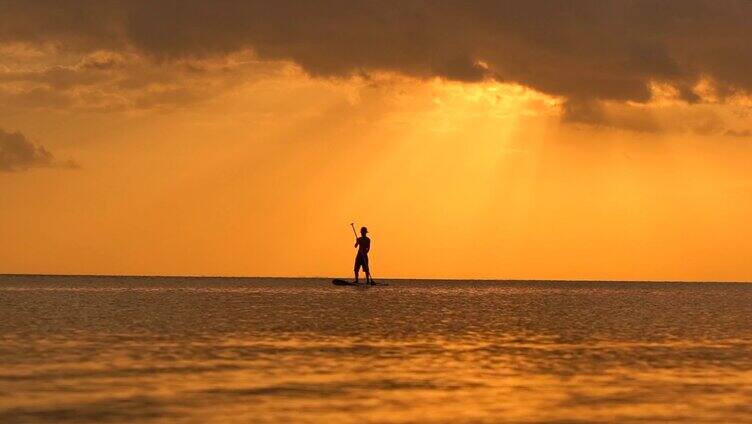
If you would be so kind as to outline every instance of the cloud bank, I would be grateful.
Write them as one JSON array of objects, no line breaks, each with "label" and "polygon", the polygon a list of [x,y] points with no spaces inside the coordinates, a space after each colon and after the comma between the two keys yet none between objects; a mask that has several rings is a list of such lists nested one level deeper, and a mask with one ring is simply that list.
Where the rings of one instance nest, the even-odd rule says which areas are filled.
[{"label": "cloud bank", "polygon": [[[250,50],[260,60],[294,62],[312,76],[330,78],[361,76],[384,71],[420,78],[440,78],[469,82],[489,80],[519,84],[562,99],[564,121],[621,126],[603,112],[604,102],[629,104],[650,102],[655,84],[671,88],[676,99],[691,105],[711,99],[721,103],[732,96],[752,94],[752,42],[752,2],[744,0],[581,0],[576,2],[561,0],[478,0],[471,2],[456,0],[324,0],[313,2],[286,0],[269,1],[135,0],[74,0],[63,2],[51,0],[6,0],[0,4],[0,43],[15,43],[52,49],[61,58],[78,53],[79,62],[32,71],[6,68],[0,82],[46,83],[5,94],[5,103],[70,106],[84,95],[94,108],[152,107],[163,103],[197,101],[210,95],[219,83],[200,93],[190,88],[200,76],[174,64],[218,59]],[[649,130],[656,126],[647,118],[625,119],[625,127]],[[78,88],[76,98],[60,93],[85,84],[98,85],[89,92]],[[116,75],[125,76],[116,84],[101,88]],[[135,83],[149,89],[130,91]],[[110,102],[100,99],[109,92]]]},{"label": "cloud bank", "polygon": [[63,162],[57,161],[52,154],[43,146],[34,144],[30,141],[22,134],[18,132],[10,132],[0,129],[0,172],[9,172],[26,170],[32,168],[48,168],[52,167],[73,168],[78,168],[77,163],[71,160]]},{"label": "cloud bank", "polygon": [[472,81],[489,78],[520,83],[545,93],[583,100],[596,99],[645,102],[650,98],[650,82],[658,81],[674,85],[682,98],[690,102],[700,100],[692,88],[702,77],[712,80],[720,93],[752,90],[752,44],[742,41],[752,38],[752,2],[741,0],[690,0],[671,2],[650,0],[512,1],[370,1],[326,0],[314,2],[280,1],[95,1],[80,0],[67,2],[10,0],[0,6],[4,24],[0,32],[0,40],[58,44],[85,50],[130,48],[163,60],[224,54],[250,47],[262,58],[293,60],[314,76],[345,76],[382,69],[420,77],[437,76],[455,80]]}]

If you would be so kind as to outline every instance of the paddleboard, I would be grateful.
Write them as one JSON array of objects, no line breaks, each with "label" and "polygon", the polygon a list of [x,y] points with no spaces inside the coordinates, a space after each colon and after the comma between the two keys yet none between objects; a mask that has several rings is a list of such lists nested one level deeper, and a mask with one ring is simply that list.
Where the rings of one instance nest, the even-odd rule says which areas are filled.
[{"label": "paddleboard", "polygon": [[[356,283],[353,281],[351,281],[339,279],[333,279],[332,282],[334,285],[343,286],[367,286],[367,284],[359,282],[360,283]],[[381,286],[388,286],[388,284],[386,283],[379,283],[377,282],[372,285]]]}]

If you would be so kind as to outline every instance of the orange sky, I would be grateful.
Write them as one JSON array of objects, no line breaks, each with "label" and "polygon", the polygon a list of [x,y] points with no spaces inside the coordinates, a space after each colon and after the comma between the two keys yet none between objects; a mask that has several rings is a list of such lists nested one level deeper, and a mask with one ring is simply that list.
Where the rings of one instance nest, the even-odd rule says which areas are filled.
[{"label": "orange sky", "polygon": [[[203,58],[153,59],[136,50],[101,46],[76,51],[38,41],[4,39],[0,33],[0,130],[0,220],[0,273],[33,273],[288,276],[341,276],[350,274],[354,255],[350,222],[369,227],[373,241],[372,262],[374,277],[568,279],[752,280],[752,224],[752,151],[749,113],[752,102],[747,94],[722,95],[711,77],[695,80],[691,88],[702,100],[688,102],[675,82],[651,80],[649,100],[633,101],[597,94],[598,118],[572,117],[571,93],[550,91],[533,83],[485,78],[474,80],[400,72],[385,66],[365,74],[319,75],[292,59],[265,58],[243,49]],[[43,146],[52,155],[8,156],[21,137],[25,146]]]}]

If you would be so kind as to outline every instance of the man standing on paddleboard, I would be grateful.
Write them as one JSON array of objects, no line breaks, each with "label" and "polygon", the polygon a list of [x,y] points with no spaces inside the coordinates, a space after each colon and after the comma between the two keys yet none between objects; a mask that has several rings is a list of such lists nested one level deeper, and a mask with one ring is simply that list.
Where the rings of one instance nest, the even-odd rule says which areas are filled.
[{"label": "man standing on paddleboard", "polygon": [[359,279],[359,273],[361,266],[366,274],[366,284],[373,284],[370,273],[368,262],[368,253],[370,249],[371,240],[365,235],[369,232],[366,227],[361,227],[360,231],[362,236],[356,239],[355,246],[358,250],[355,260],[354,271],[355,279],[355,283],[358,283]]}]

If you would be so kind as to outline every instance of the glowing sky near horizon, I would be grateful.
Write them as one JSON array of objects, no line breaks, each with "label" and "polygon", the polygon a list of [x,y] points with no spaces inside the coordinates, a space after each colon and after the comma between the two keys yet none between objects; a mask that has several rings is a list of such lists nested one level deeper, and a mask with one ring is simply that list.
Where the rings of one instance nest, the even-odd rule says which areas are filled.
[{"label": "glowing sky near horizon", "polygon": [[[174,10],[139,2],[84,3],[88,19],[71,11],[73,6],[9,1],[0,6],[0,17],[14,24],[0,32],[0,273],[54,273],[312,276],[349,275],[354,257],[349,222],[368,225],[373,241],[372,259],[375,277],[715,280],[751,280],[752,151],[749,46],[743,45],[752,8],[729,0],[709,17],[706,2],[689,2],[648,19],[639,12],[651,2],[584,2],[574,9],[555,2],[535,2],[515,20],[494,22],[484,18],[498,2],[478,2],[478,13],[464,12],[472,30],[463,32],[442,8],[416,1],[382,16],[362,17],[378,8],[378,2],[351,2],[351,13],[296,10],[296,3],[275,6],[252,3],[175,3]],[[626,16],[612,25],[576,26],[582,16],[600,16],[603,22]],[[429,21],[445,31],[418,30],[405,21]],[[691,38],[693,25],[712,25],[705,38]],[[261,6],[276,26],[249,17]],[[639,28],[616,37],[606,28],[621,25]],[[35,33],[22,30],[51,20],[59,23]],[[531,34],[538,18],[549,25],[548,32]],[[605,33],[609,50],[587,42]],[[343,41],[321,28],[337,28],[350,39]],[[303,13],[310,21],[283,20]]]}]

